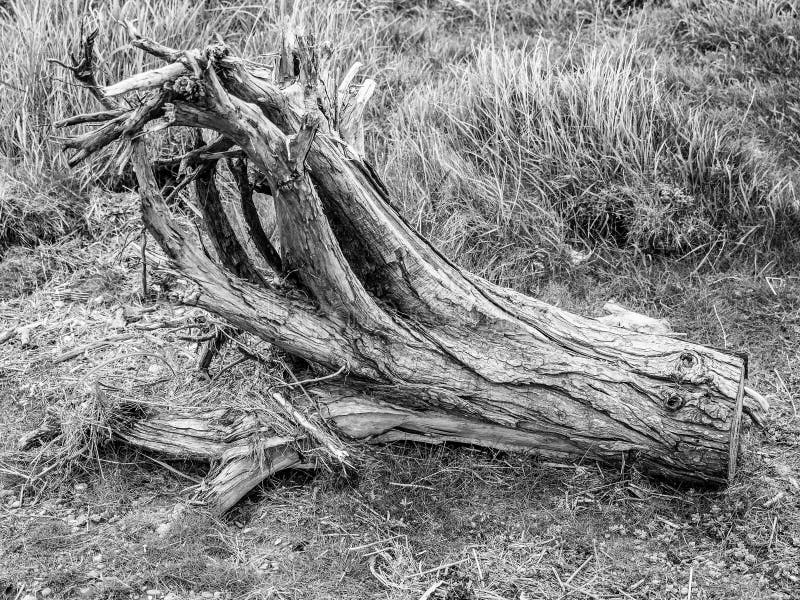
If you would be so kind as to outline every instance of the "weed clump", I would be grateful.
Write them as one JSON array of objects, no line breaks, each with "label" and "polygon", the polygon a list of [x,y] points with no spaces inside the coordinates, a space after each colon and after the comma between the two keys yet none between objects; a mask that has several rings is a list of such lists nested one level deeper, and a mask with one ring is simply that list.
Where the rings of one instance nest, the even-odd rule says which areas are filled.
[{"label": "weed clump", "polygon": [[800,71],[800,3],[795,0],[752,0],[745,2],[738,0],[681,0],[672,4],[677,20],[674,31],[676,36],[681,42],[702,53],[728,53],[734,55],[760,77],[779,76],[796,76]]},{"label": "weed clump", "polygon": [[52,242],[58,239],[84,230],[83,212],[88,202],[88,197],[77,183],[63,176],[56,176],[46,172],[32,173],[16,173],[7,171],[0,173],[0,257],[9,246],[32,246],[42,242]]}]

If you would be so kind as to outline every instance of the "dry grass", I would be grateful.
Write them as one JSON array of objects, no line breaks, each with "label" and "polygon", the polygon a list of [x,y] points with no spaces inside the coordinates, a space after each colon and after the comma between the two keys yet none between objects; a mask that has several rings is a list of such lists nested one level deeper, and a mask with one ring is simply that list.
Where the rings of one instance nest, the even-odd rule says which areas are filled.
[{"label": "dry grass", "polygon": [[[288,3],[284,13],[324,40],[334,40],[334,67],[344,71],[354,60],[367,61],[362,73],[380,82],[369,134],[373,154],[406,213],[465,265],[496,280],[525,287],[543,275],[564,269],[573,248],[601,253],[616,248],[643,254],[701,257],[710,250],[726,255],[794,244],[792,234],[800,223],[795,166],[778,164],[783,150],[760,138],[749,106],[710,105],[701,96],[740,97],[727,79],[695,82],[686,57],[710,74],[719,70],[718,55],[730,58],[729,65],[777,65],[776,52],[786,64],[796,61],[795,4],[768,0],[750,5],[724,0],[669,6],[606,1],[512,2],[445,1],[433,3],[330,1],[319,4]],[[174,46],[200,46],[219,32],[243,56],[265,60],[275,48],[282,7],[277,3],[170,0],[166,2],[57,3],[39,0],[9,4],[14,18],[0,19],[0,49],[7,58],[6,93],[0,96],[0,151],[28,183],[64,172],[54,121],[82,110],[92,101],[46,58],[67,58],[80,31],[99,26],[100,81],[115,81],[147,66],[149,59],[129,48],[118,20],[132,20],[152,37]],[[13,225],[0,232],[5,245],[61,235],[57,224],[75,221],[57,217],[51,230],[18,220],[32,204],[10,193],[0,197],[0,210]],[[74,174],[84,184],[97,178],[101,156]],[[161,138],[162,145],[181,143],[180,131]],[[788,81],[791,74],[780,69],[770,75]],[[763,85],[758,66],[752,85]],[[58,216],[76,212],[63,206]],[[783,123],[795,114],[786,108]]]}]

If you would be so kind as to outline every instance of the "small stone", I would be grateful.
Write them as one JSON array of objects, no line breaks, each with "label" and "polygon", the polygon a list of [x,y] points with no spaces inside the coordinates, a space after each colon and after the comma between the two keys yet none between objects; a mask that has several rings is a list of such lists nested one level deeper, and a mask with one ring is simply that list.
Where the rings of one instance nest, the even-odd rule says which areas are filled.
[{"label": "small stone", "polygon": [[85,514],[82,514],[77,516],[74,522],[74,525],[79,527],[84,525],[87,524],[87,518]]},{"label": "small stone", "polygon": [[53,302],[53,306],[56,308],[62,308],[65,306],[65,302],[61,300],[57,300]]},{"label": "small stone", "polygon": [[213,598],[213,594],[211,592],[205,591],[207,592],[202,592],[201,597],[204,598]]},{"label": "small stone", "polygon": [[75,483],[73,487],[76,492],[81,493],[85,492],[89,486],[85,483]]},{"label": "small stone", "polygon": [[94,523],[98,523],[102,520],[102,516],[100,514],[94,513],[90,515],[89,519]]},{"label": "small stone", "polygon": [[161,371],[162,370],[161,366],[157,364],[153,364],[148,368],[148,372],[152,375],[158,375]]},{"label": "small stone", "polygon": [[277,546],[281,544],[282,540],[281,538],[277,538],[274,542],[274,545]]},{"label": "small stone", "polygon": [[93,579],[99,579],[101,578],[101,574],[96,570],[91,570],[86,572],[86,577]]},{"label": "small stone", "polygon": [[51,588],[47,587],[40,591],[41,596],[43,597],[47,597],[51,595],[53,593],[52,592]]},{"label": "small stone", "polygon": [[222,597],[222,593],[218,591],[216,592],[214,592],[213,597],[216,598],[220,598]]},{"label": "small stone", "polygon": [[95,297],[91,300],[92,304],[98,305],[102,304],[105,300],[105,298],[102,294]]},{"label": "small stone", "polygon": [[11,504],[10,506],[12,509],[21,507],[21,502],[18,500],[14,500]]},{"label": "small stone", "polygon": [[22,596],[21,600],[36,600],[36,599],[35,595],[29,594],[24,595],[26,596]]},{"label": "small stone", "polygon": [[171,529],[171,525],[168,523],[163,523],[157,526],[156,531],[157,535],[162,538],[166,537],[169,533]]},{"label": "small stone", "polygon": [[93,562],[98,563],[102,562],[102,554],[97,554],[92,557]]},{"label": "small stone", "polygon": [[156,597],[160,596],[162,593],[160,590],[156,589],[149,589],[145,591],[148,596]]}]

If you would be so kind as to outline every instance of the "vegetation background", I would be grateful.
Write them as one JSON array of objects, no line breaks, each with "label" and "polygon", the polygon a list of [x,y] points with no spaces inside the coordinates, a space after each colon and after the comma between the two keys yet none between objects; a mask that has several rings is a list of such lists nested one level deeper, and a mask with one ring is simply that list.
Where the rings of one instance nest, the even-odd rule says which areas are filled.
[{"label": "vegetation background", "polygon": [[[800,3],[796,0],[340,0],[265,2],[242,0],[3,0],[0,11],[0,331],[27,326],[31,338],[10,337],[0,350],[0,597],[188,597],[206,594],[237,598],[419,598],[433,586],[450,598],[800,598],[800,421],[797,416],[800,349]],[[251,363],[236,363],[236,352],[220,357],[219,375],[209,382],[193,377],[196,345],[172,331],[134,331],[113,319],[124,308],[146,309],[152,321],[188,315],[172,301],[180,282],[168,273],[153,273],[152,294],[143,298],[138,282],[141,252],[135,198],[99,156],[74,170],[67,169],[54,122],[92,106],[90,97],[48,58],[67,59],[81,33],[98,26],[99,80],[112,82],[149,66],[148,58],[130,48],[119,22],[132,19],[146,35],[175,47],[200,47],[219,33],[240,55],[261,61],[275,49],[280,20],[288,15],[331,45],[342,72],[358,59],[378,85],[367,124],[368,151],[406,217],[457,262],[483,276],[584,314],[597,314],[608,298],[669,321],[694,340],[749,353],[752,382],[774,404],[769,429],[748,434],[744,468],[728,491],[675,489],[591,464],[563,466],[478,449],[397,444],[365,453],[359,480],[344,480],[335,473],[290,474],[267,483],[222,520],[188,504],[186,485],[202,475],[202,465],[171,464],[115,447],[102,437],[102,420],[122,398],[148,404],[248,404],[259,386],[275,385],[276,376]],[[93,433],[37,454],[19,452],[15,440],[38,423],[47,406],[67,402],[79,433],[89,422]],[[98,379],[115,382],[117,390],[103,407],[90,403],[87,389]],[[52,357],[82,344],[89,349],[73,361],[56,363]],[[162,147],[184,143],[179,132],[160,136]]]}]

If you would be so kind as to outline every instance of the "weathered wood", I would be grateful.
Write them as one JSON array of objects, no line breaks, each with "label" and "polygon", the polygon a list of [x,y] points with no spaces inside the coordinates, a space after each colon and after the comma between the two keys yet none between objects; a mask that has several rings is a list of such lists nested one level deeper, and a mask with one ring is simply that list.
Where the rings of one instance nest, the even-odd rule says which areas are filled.
[{"label": "weathered wood", "polygon": [[[433,443],[452,440],[566,459],[626,462],[656,476],[714,483],[724,483],[734,474],[742,409],[760,420],[764,411],[763,399],[744,386],[745,364],[740,356],[679,339],[660,322],[618,309],[613,320],[582,317],[490,283],[455,266],[402,218],[363,153],[363,109],[375,85],[368,80],[353,97],[349,90],[358,67],[351,68],[337,89],[323,90],[313,39],[284,35],[278,75],[251,67],[218,44],[201,51],[179,52],[136,36],[134,45],[170,63],[166,67],[109,87],[113,94],[155,89],[141,106],[114,117],[102,128],[68,142],[78,160],[118,139],[130,139],[145,223],[176,269],[197,286],[185,301],[206,309],[292,355],[334,371],[344,369],[348,378],[321,386],[318,418],[329,419],[345,438],[364,440],[420,439]],[[141,133],[148,121],[167,115],[170,126],[212,129],[221,137],[176,159],[182,166],[203,159],[198,186],[205,224],[219,258],[203,253],[198,235],[175,220],[156,184]],[[280,238],[279,255],[259,225],[246,165],[235,170],[242,202],[230,202],[261,255],[276,272],[292,275],[269,281],[255,275],[244,244],[228,225],[218,197],[201,198],[214,188],[216,153],[238,148],[274,198]],[[216,438],[209,443],[220,466],[214,472],[221,507],[271,469],[239,458],[222,460]],[[282,468],[301,462],[296,450],[280,447],[273,461]],[[307,422],[303,439],[319,438]]]}]

